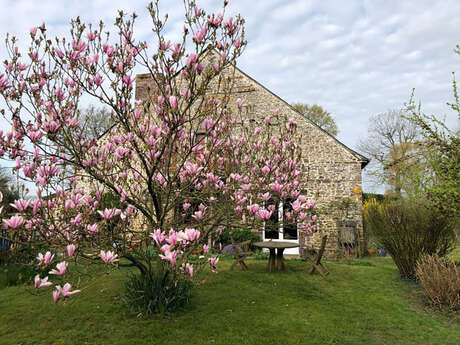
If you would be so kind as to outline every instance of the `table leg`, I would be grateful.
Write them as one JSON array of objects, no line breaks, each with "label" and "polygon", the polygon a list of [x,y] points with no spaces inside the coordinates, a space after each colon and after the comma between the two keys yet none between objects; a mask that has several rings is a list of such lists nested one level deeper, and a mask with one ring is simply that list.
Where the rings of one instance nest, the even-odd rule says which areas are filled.
[{"label": "table leg", "polygon": [[269,258],[268,268],[269,272],[273,272],[275,269],[275,257],[276,257],[275,253],[275,249],[273,248],[269,248],[270,253]]},{"label": "table leg", "polygon": [[283,258],[284,248],[278,248],[277,251],[277,269],[280,271],[285,271],[285,266]]}]

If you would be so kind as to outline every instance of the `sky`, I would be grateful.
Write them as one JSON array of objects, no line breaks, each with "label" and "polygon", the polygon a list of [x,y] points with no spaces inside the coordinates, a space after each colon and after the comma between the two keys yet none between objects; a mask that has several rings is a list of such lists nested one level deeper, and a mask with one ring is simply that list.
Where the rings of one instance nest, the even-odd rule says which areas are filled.
[{"label": "sky", "polygon": [[[460,12],[460,1],[388,0],[359,1],[295,0],[229,0],[228,14],[240,13],[246,21],[246,36],[248,44],[238,63],[241,69],[288,102],[300,102],[320,105],[334,116],[339,129],[338,139],[356,151],[359,140],[366,137],[370,116],[403,107],[410,97],[411,91],[415,87],[415,99],[422,102],[423,111],[445,118],[450,128],[458,128],[457,116],[448,110],[446,102],[452,101],[452,72],[460,72],[460,56],[453,52],[459,42],[458,19]],[[151,40],[151,24],[145,1],[99,0],[0,0],[0,42],[4,42],[7,31],[20,39],[20,47],[26,47],[29,40],[29,28],[45,22],[49,33],[54,36],[68,35],[69,21],[79,15],[83,22],[98,23],[101,19],[107,24],[112,24],[118,9],[138,14],[135,36],[140,40]],[[183,26],[183,0],[160,0],[160,9],[169,16],[166,34],[169,39],[176,40]],[[198,1],[198,5],[209,12],[220,10],[223,1],[218,0]],[[365,175],[364,191],[381,191],[381,187],[372,185]],[[0,43],[0,61],[6,58],[5,44]]]}]

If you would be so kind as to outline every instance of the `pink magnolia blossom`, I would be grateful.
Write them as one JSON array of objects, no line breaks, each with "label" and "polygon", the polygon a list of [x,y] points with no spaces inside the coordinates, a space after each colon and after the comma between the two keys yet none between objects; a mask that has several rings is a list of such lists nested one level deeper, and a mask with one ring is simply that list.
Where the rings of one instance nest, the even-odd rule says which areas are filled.
[{"label": "pink magnolia blossom", "polygon": [[66,248],[67,250],[68,257],[73,257],[73,255],[75,251],[76,248],[74,244],[70,244],[69,246],[68,244]]},{"label": "pink magnolia blossom", "polygon": [[56,285],[56,290],[53,291],[53,299],[56,304],[57,300],[58,302],[59,296],[62,296],[64,298],[66,298],[74,294],[81,292],[81,290],[77,290],[71,291],[71,284],[67,283],[62,287],[60,285]]},{"label": "pink magnolia blossom", "polygon": [[[60,287],[59,285],[59,289],[54,290],[52,294],[54,303],[56,304],[58,301],[60,294]],[[58,287],[57,285],[56,288]]]},{"label": "pink magnolia blossom", "polygon": [[212,270],[214,271],[212,272],[215,272],[217,264],[218,264],[219,258],[215,257],[211,258],[208,259],[208,260]]},{"label": "pink magnolia blossom", "polygon": [[193,212],[195,213],[191,216],[194,218],[199,221],[203,220],[204,215],[204,211],[203,213],[200,209],[200,211]]},{"label": "pink magnolia blossom", "polygon": [[19,199],[17,200],[14,201],[16,202],[9,204],[13,207],[20,212],[22,212],[26,210],[31,204],[31,201],[29,200]]},{"label": "pink magnolia blossom", "polygon": [[316,205],[315,201],[308,200],[306,203],[306,207],[309,209],[314,209]]},{"label": "pink magnolia blossom", "polygon": [[38,254],[37,259],[39,261],[38,266],[45,265],[49,265],[52,261],[54,257],[54,254],[50,253],[52,252],[47,251],[44,256],[42,253],[40,253]]},{"label": "pink magnolia blossom", "polygon": [[48,277],[43,278],[45,279],[40,279],[40,276],[37,274],[34,279],[34,284],[36,289],[39,289],[47,287],[52,285],[52,282],[48,281]]},{"label": "pink magnolia blossom", "polygon": [[207,32],[207,27],[205,26],[201,29],[196,31],[193,37],[197,44],[201,43],[201,42],[205,36]]},{"label": "pink magnolia blossom", "polygon": [[257,213],[257,214],[261,219],[266,220],[270,219],[271,215],[272,217],[272,212],[269,211],[264,209],[260,209]]},{"label": "pink magnolia blossom", "polygon": [[183,266],[185,270],[190,276],[192,278],[194,274],[194,271],[193,264],[188,263],[184,263]]},{"label": "pink magnolia blossom", "polygon": [[302,206],[299,200],[297,200],[292,203],[291,204],[292,208],[294,212],[299,212],[301,210]]},{"label": "pink magnolia blossom", "polygon": [[260,211],[260,206],[257,204],[254,204],[247,206],[247,210],[252,213],[254,214],[258,213],[259,209]]},{"label": "pink magnolia blossom", "polygon": [[110,220],[112,218],[121,214],[121,210],[116,208],[108,209],[107,208],[103,210],[105,211],[101,211],[99,210],[97,211],[102,218],[106,220]]},{"label": "pink magnolia blossom", "polygon": [[175,109],[177,106],[177,100],[176,96],[170,96],[169,99],[170,104],[171,108],[171,109]]},{"label": "pink magnolia blossom", "polygon": [[49,274],[58,275],[64,275],[66,272],[68,266],[68,262],[64,261],[59,263],[56,265],[57,271],[56,269],[52,269],[49,273]]},{"label": "pink magnolia blossom", "polygon": [[169,261],[172,266],[176,266],[176,263],[177,251],[172,251],[166,250],[162,256],[160,253],[159,257],[164,260]]},{"label": "pink magnolia blossom", "polygon": [[150,232],[150,237],[158,244],[156,245],[161,245],[165,240],[166,236],[164,234],[161,230],[162,229],[158,229],[151,233]]},{"label": "pink magnolia blossom", "polygon": [[14,216],[7,220],[4,219],[3,222],[6,227],[9,228],[15,229],[21,227],[24,223],[24,218],[21,216]]},{"label": "pink magnolia blossom", "polygon": [[106,252],[102,250],[101,249],[99,256],[106,264],[115,263],[113,262],[119,261],[117,257],[119,256],[112,251],[108,251]]}]

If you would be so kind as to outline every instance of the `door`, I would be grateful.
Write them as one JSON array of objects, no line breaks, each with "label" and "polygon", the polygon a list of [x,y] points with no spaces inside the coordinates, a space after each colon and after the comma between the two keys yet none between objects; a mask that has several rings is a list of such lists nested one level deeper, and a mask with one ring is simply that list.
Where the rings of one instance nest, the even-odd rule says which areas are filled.
[{"label": "door", "polygon": [[[276,204],[275,207],[276,212],[273,212],[272,216],[265,224],[263,231],[263,240],[266,241],[270,240],[275,241],[281,241],[286,242],[299,243],[299,240],[297,224],[295,221],[290,221],[284,218],[284,211],[289,211],[291,208],[291,204],[288,199],[284,206],[282,202]],[[289,248],[285,249],[284,253],[290,255],[299,255],[299,247],[295,248]],[[264,251],[268,251],[268,249],[264,249]],[[269,203],[270,206],[270,200]]]}]

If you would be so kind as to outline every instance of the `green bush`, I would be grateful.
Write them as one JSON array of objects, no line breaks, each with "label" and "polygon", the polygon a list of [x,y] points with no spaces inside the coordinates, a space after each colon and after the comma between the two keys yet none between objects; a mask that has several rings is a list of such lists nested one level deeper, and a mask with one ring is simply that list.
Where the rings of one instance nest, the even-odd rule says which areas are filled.
[{"label": "green bush", "polygon": [[[218,242],[222,243],[223,247],[224,246],[232,243],[231,242],[230,234],[232,234],[233,238],[236,243],[240,243],[249,240],[253,243],[256,242],[261,241],[260,235],[256,232],[250,231],[252,230],[246,229],[240,230],[228,229],[223,232],[219,235]],[[254,248],[251,246],[249,247],[253,250]]]},{"label": "green bush", "polygon": [[39,273],[39,270],[36,264],[36,257],[41,247],[35,247],[27,245],[22,245],[11,248],[7,251],[3,251],[0,266],[6,278],[5,281],[7,286],[11,286],[26,283],[32,283],[35,275]]},{"label": "green bush", "polygon": [[442,215],[438,209],[425,202],[406,199],[391,199],[381,203],[374,201],[366,202],[364,206],[364,219],[370,229],[375,240],[379,246],[385,248],[392,257],[402,277],[406,279],[414,279],[417,261],[423,254],[444,256],[454,248],[456,241],[455,225],[452,220]]},{"label": "green bush", "polygon": [[167,314],[175,312],[186,306],[190,300],[191,294],[192,284],[191,280],[183,278],[172,279],[170,271],[156,271],[151,275],[147,274],[143,275],[139,274],[131,274],[125,284],[125,301],[128,307],[134,312],[148,317],[154,314]]}]

